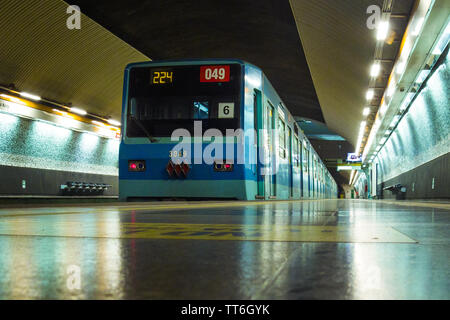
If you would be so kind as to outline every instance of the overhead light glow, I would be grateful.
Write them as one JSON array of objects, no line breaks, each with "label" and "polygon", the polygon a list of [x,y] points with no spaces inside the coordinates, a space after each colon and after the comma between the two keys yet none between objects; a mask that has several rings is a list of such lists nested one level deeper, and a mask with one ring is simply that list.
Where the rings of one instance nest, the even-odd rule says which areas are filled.
[{"label": "overhead light glow", "polygon": [[53,111],[60,114],[61,115],[65,115],[65,116],[69,114],[67,112],[56,109],[53,109]]},{"label": "overhead light glow", "polygon": [[116,137],[116,132],[111,130],[109,130],[106,128],[100,128],[97,133],[101,136],[104,137],[112,139]]},{"label": "overhead light glow", "polygon": [[69,129],[78,127],[77,126],[78,122],[72,119],[73,118],[61,117],[62,118],[58,119],[57,123],[64,127]]},{"label": "overhead light glow", "polygon": [[430,74],[430,70],[429,69],[425,69],[421,71],[418,76],[415,82],[415,83],[420,84],[422,84],[428,76]]},{"label": "overhead light glow", "polygon": [[350,178],[349,183],[351,186],[352,182],[355,172],[355,171],[354,169],[351,173],[351,174]]},{"label": "overhead light glow", "polygon": [[397,124],[400,118],[400,117],[401,116],[398,115],[394,116],[394,117],[390,125],[391,128],[394,128]]},{"label": "overhead light glow", "polygon": [[366,99],[368,100],[372,100],[374,96],[374,91],[373,89],[369,89],[366,94]]},{"label": "overhead light glow", "polygon": [[337,166],[337,171],[352,170],[354,170],[354,167],[352,166]]},{"label": "overhead light glow", "polygon": [[376,62],[378,63],[374,63],[371,68],[370,75],[373,77],[377,77],[379,75],[381,68],[380,63]]},{"label": "overhead light glow", "polygon": [[24,102],[21,100],[15,97],[4,94],[0,94],[0,98],[1,97],[5,98],[13,102],[24,105]]},{"label": "overhead light glow", "polygon": [[101,127],[105,127],[105,124],[97,121],[92,121],[93,124]]},{"label": "overhead light glow", "polygon": [[406,61],[402,61],[401,63],[400,61],[396,67],[396,73],[399,75],[403,74],[405,70],[406,66]]},{"label": "overhead light glow", "polygon": [[386,39],[388,34],[389,28],[389,21],[380,21],[377,28],[377,40],[382,41]]},{"label": "overhead light glow", "polygon": [[117,126],[121,126],[121,123],[115,120],[111,119],[109,119],[108,122],[109,123],[112,125]]},{"label": "overhead light glow", "polygon": [[422,28],[424,21],[424,17],[421,17],[417,22],[415,27],[412,33],[413,37],[414,36],[420,35],[419,34],[422,29]]},{"label": "overhead light glow", "polygon": [[366,126],[367,122],[366,121],[362,121],[360,126],[362,127],[360,128],[364,128]]},{"label": "overhead light glow", "polygon": [[364,116],[368,116],[369,115],[371,110],[370,107],[366,107],[365,109],[364,107],[363,114]]},{"label": "overhead light glow", "polygon": [[409,92],[406,96],[400,107],[400,111],[402,111],[402,112],[407,109],[415,95],[415,93],[413,92]]},{"label": "overhead light glow", "polygon": [[87,114],[88,113],[84,110],[74,107],[73,107],[71,108],[70,109],[71,113],[72,112],[83,116]]},{"label": "overhead light glow", "polygon": [[249,84],[250,84],[255,87],[260,87],[261,85],[261,79],[259,77],[255,77],[247,75],[246,74],[245,79]]},{"label": "overhead light glow", "polygon": [[441,36],[438,41],[432,53],[435,55],[441,55],[444,50],[446,47],[450,39],[450,22],[449,22],[446,27],[446,28]]},{"label": "overhead light glow", "polygon": [[396,87],[394,83],[391,83],[388,88],[387,91],[387,93],[386,93],[388,97],[390,97],[394,94],[395,90]]},{"label": "overhead light glow", "polygon": [[41,99],[41,97],[31,94],[25,92],[21,92],[20,94],[22,97],[37,101],[40,101]]},{"label": "overhead light glow", "polygon": [[384,115],[387,109],[387,106],[384,102],[381,106],[379,111],[381,115]]}]

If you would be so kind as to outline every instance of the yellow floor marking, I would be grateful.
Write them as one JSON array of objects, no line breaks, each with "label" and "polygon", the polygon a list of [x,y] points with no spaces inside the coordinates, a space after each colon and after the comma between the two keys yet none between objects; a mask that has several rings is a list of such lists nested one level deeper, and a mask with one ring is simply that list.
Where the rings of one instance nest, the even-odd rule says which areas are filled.
[{"label": "yellow floor marking", "polygon": [[[134,211],[140,211],[144,210],[151,211],[174,210],[182,210],[216,208],[223,208],[268,205],[279,204],[302,203],[320,201],[334,200],[334,199],[312,200],[284,200],[250,201],[240,201],[212,203],[190,203],[168,204],[158,204],[150,203],[144,206],[140,205],[133,207],[132,205],[122,206],[95,207],[80,207],[81,210],[73,210],[77,208],[71,207],[65,209],[62,207],[34,208],[26,209],[0,209],[0,218],[5,217],[33,216],[46,215],[79,214],[84,214],[99,213],[115,211],[125,212]],[[37,212],[45,209],[49,212]],[[1,212],[13,212],[3,214]]]},{"label": "yellow floor marking", "polygon": [[360,226],[356,227],[330,226],[296,226],[274,225],[246,225],[224,224],[195,224],[173,223],[128,223],[112,222],[90,223],[64,222],[50,223],[44,226],[35,221],[14,221],[16,222],[0,223],[0,235],[7,236],[36,236],[69,237],[112,238],[137,239],[170,239],[185,240],[189,239],[200,240],[229,240],[242,241],[319,242],[359,242],[382,243],[416,243],[416,241],[390,227],[382,227]]}]

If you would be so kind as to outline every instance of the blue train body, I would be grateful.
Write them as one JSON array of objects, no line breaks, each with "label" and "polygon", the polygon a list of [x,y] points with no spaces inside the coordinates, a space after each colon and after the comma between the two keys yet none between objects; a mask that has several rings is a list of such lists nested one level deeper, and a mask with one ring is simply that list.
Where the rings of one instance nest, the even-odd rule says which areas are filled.
[{"label": "blue train body", "polygon": [[[337,185],[269,81],[260,69],[244,61],[232,59],[228,60],[209,59],[203,60],[145,62],[131,64],[125,69],[122,118],[123,128],[119,156],[119,196],[122,201],[134,199],[159,198],[198,198],[247,200],[264,199],[308,199],[335,198],[337,194]],[[243,138],[228,139],[216,137],[214,142],[224,142],[219,149],[223,148],[221,157],[227,163],[233,163],[232,171],[217,171],[214,164],[195,164],[192,155],[192,150],[201,149],[203,154],[212,141],[204,141],[200,138],[192,138],[187,157],[190,161],[188,175],[180,177],[171,176],[166,169],[171,160],[169,155],[178,142],[166,137],[157,137],[153,143],[146,137],[129,137],[127,127],[129,123],[130,104],[129,93],[130,71],[137,68],[151,68],[185,66],[203,66],[206,65],[240,65],[239,97],[238,102],[239,129],[247,130],[261,129],[254,135],[247,135]],[[145,161],[145,170],[139,171],[130,170],[130,161]],[[245,161],[239,162],[237,157],[240,151],[245,155]],[[231,158],[228,153],[233,150]]]}]

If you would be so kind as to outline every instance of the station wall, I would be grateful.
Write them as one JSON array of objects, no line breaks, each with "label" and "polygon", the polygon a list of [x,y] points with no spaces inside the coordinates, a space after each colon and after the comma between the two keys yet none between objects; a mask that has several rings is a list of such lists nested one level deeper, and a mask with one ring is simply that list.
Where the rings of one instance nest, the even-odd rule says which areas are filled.
[{"label": "station wall", "polygon": [[[377,194],[382,198],[413,199],[446,199],[450,198],[450,100],[450,56],[448,55],[430,77],[389,139],[381,150],[373,163],[372,167],[377,166]],[[394,184],[400,184],[406,188],[406,192],[396,194],[383,189]]]},{"label": "station wall", "polygon": [[61,195],[61,185],[71,181],[77,181],[89,183],[105,183],[113,186],[104,195],[118,195],[118,157],[119,141],[112,139],[103,138],[91,133],[76,131],[38,120],[32,120],[5,113],[0,113],[0,195]]}]

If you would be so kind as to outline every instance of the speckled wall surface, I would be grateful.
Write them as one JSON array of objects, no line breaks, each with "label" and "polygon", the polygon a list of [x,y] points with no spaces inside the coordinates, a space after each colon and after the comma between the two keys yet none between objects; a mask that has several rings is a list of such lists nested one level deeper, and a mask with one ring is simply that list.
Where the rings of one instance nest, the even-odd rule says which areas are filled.
[{"label": "speckled wall surface", "polygon": [[[118,172],[118,157],[119,141],[100,137],[89,133],[81,133],[40,121],[26,119],[0,112],[0,165],[3,169],[7,168],[23,173],[23,168],[34,169],[33,174],[34,179],[51,179],[52,175],[48,173],[54,171],[59,180],[52,183],[61,184],[67,182],[69,177],[74,178],[78,174],[87,179],[90,175],[105,176],[107,180],[116,179]],[[48,181],[34,181],[35,185],[47,185]],[[46,175],[36,175],[35,170],[45,170]],[[10,182],[4,176],[1,182],[3,186]],[[39,194],[46,194],[47,190],[35,190]],[[1,194],[8,193],[2,187]],[[48,194],[55,194],[52,190]],[[66,172],[67,176],[60,174]],[[85,181],[89,182],[101,182],[99,181]]]},{"label": "speckled wall surface", "polygon": [[[426,85],[415,99],[408,112],[403,118],[394,132],[381,150],[373,165],[379,163],[378,185],[389,183],[395,184],[397,180],[403,180],[403,184],[407,186],[407,193],[406,198],[411,198],[407,195],[414,190],[415,198],[450,197],[450,190],[447,172],[438,172],[446,168],[441,163],[437,166],[442,169],[429,171],[429,174],[416,181],[412,181],[417,175],[409,174],[410,180],[399,179],[406,173],[410,173],[420,168],[426,168],[425,164],[430,163],[439,158],[449,160],[447,156],[450,150],[450,54],[446,59],[429,79]],[[421,189],[426,190],[430,189],[435,192],[416,192]],[[437,186],[445,189],[440,191]],[[443,179],[448,181],[438,181]]]}]

